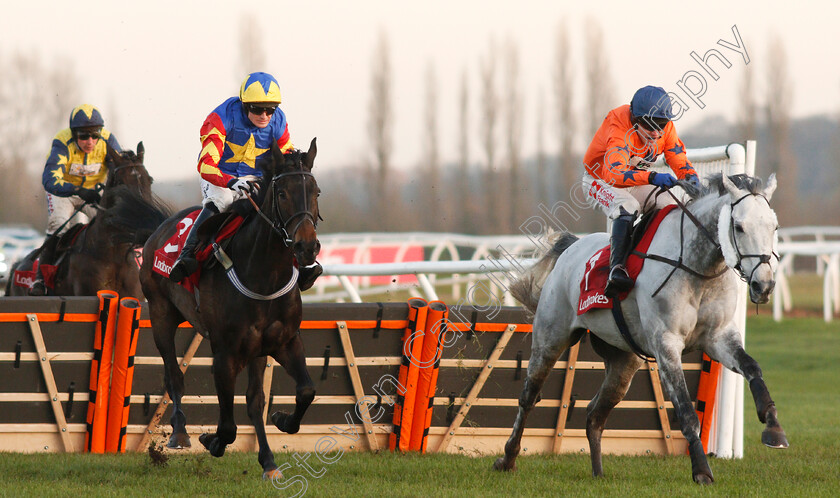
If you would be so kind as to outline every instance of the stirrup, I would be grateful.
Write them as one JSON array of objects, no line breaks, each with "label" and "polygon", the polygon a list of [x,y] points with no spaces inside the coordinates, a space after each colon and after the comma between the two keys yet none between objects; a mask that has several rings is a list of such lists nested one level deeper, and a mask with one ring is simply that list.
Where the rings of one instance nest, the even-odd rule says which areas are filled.
[{"label": "stirrup", "polygon": [[608,281],[605,287],[604,294],[608,297],[613,298],[622,293],[630,291],[633,286],[633,280],[630,278],[626,269],[623,265],[615,265],[610,271]]},{"label": "stirrup", "polygon": [[45,283],[42,279],[36,279],[32,284],[28,292],[28,296],[43,296],[47,295],[47,291]]},{"label": "stirrup", "polygon": [[197,259],[188,255],[184,254],[176,260],[176,261],[173,265],[169,275],[169,279],[175,282],[179,282],[188,277],[197,271],[199,265]]}]

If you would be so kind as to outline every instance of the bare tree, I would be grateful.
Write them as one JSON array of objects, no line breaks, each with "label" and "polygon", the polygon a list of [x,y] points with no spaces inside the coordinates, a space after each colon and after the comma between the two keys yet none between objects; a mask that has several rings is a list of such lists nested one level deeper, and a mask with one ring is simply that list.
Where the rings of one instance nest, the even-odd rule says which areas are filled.
[{"label": "bare tree", "polygon": [[755,87],[753,67],[748,65],[745,70],[739,90],[739,104],[737,107],[737,116],[736,129],[739,137],[744,140],[755,140],[757,137],[757,132],[758,106],[755,95]]},{"label": "bare tree", "polygon": [[609,62],[606,55],[603,30],[597,19],[590,17],[586,23],[585,53],[586,71],[586,86],[587,90],[586,107],[584,114],[587,125],[586,131],[589,137],[593,136],[601,124],[604,118],[614,103],[614,92],[609,70]]},{"label": "bare tree", "polygon": [[53,136],[61,129],[67,127],[71,109],[79,104],[79,85],[71,64],[67,63],[57,64],[55,69],[41,63],[37,54],[26,54],[16,53],[7,60],[0,60],[0,74],[5,75],[0,81],[0,136],[5,137],[7,144],[0,148],[0,175],[4,180],[4,192],[0,199],[0,221],[6,222],[27,223],[40,227],[45,226],[44,191],[41,182],[45,158],[50,148]]},{"label": "bare tree", "polygon": [[371,94],[369,104],[369,137],[374,151],[372,177],[368,184],[374,187],[372,194],[376,211],[382,216],[386,226],[390,226],[394,212],[390,209],[389,180],[391,166],[393,113],[392,102],[392,75],[388,39],[385,33],[381,32],[374,51],[371,80]]},{"label": "bare tree", "polygon": [[458,110],[459,122],[458,133],[459,137],[458,144],[458,165],[455,184],[455,190],[452,195],[454,199],[458,218],[457,223],[457,230],[463,233],[471,232],[474,228],[471,224],[471,211],[473,204],[471,200],[471,191],[469,183],[469,107],[469,90],[467,73],[465,70],[462,74]]},{"label": "bare tree", "polygon": [[536,128],[535,132],[536,140],[536,168],[534,181],[535,189],[535,197],[530,204],[535,207],[541,204],[545,204],[549,202],[549,184],[547,172],[547,160],[545,150],[545,123],[544,96],[542,90],[538,97],[536,112]]},{"label": "bare tree", "polygon": [[509,197],[508,218],[505,230],[510,233],[524,221],[525,198],[528,197],[528,186],[522,179],[520,150],[522,139],[522,110],[524,106],[520,80],[520,65],[518,48],[512,40],[508,40],[505,48],[504,69],[505,78],[504,119],[507,148],[507,155],[509,178]]},{"label": "bare tree", "polygon": [[499,194],[496,184],[497,169],[496,160],[497,131],[499,116],[499,98],[496,87],[497,59],[497,51],[495,42],[491,39],[487,53],[481,62],[480,76],[481,80],[481,114],[480,133],[486,161],[483,176],[483,190],[480,194],[480,198],[487,199],[488,218],[485,222],[485,233],[498,231],[498,227],[503,224],[503,208],[502,201],[505,197]]},{"label": "bare tree", "polygon": [[554,86],[554,94],[557,130],[557,134],[559,141],[559,176],[562,180],[565,194],[568,195],[569,189],[578,182],[581,174],[581,169],[575,161],[572,148],[576,130],[573,114],[573,83],[574,75],[570,55],[570,44],[567,30],[565,24],[558,27],[555,49]]},{"label": "bare tree", "polygon": [[[790,112],[792,101],[792,84],[789,78],[787,55],[782,39],[776,34],[771,37],[768,46],[766,72],[766,104],[765,111],[769,136],[768,150],[769,154],[767,162],[771,172],[776,172],[779,186],[776,196],[778,204],[782,206],[797,206],[798,176],[798,165],[791,147]],[[796,210],[780,210],[779,215],[780,221],[784,226],[798,222]]]},{"label": "bare tree", "polygon": [[236,76],[239,80],[245,75],[257,71],[264,71],[266,64],[266,57],[262,41],[261,35],[263,31],[258,17],[252,13],[247,13],[240,16],[239,29],[239,56],[238,60],[240,73]]},{"label": "bare tree", "polygon": [[424,208],[426,219],[421,221],[428,230],[441,231],[448,216],[449,208],[443,188],[441,174],[438,127],[438,87],[436,74],[431,60],[427,65],[426,72],[426,87],[425,124],[426,142],[424,157],[419,171],[424,171],[423,164],[427,165],[428,175],[418,175],[426,180],[420,182]]}]

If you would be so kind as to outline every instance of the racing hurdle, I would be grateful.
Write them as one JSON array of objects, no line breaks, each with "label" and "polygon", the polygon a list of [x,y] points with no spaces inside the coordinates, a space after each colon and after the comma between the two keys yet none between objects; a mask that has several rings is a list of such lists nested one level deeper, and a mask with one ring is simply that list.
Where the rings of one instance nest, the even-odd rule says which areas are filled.
[{"label": "racing hurdle", "polygon": [[[90,371],[94,355],[92,347],[100,311],[98,298],[21,298],[0,299],[0,451],[37,452],[78,452],[84,450]],[[267,423],[269,441],[275,451],[307,452],[329,437],[346,451],[378,451],[387,449],[398,391],[398,381],[409,308],[405,303],[306,304],[302,329],[309,370],[318,392],[298,434],[286,435]],[[514,418],[530,352],[530,326],[521,308],[505,307],[491,310],[463,306],[449,308],[446,345],[442,347],[436,388],[430,400],[431,413],[426,450],[475,455],[501,453]],[[589,451],[585,435],[585,407],[603,380],[603,364],[585,339],[561,357],[543,390],[543,397],[532,413],[522,442],[525,454]],[[604,452],[616,454],[681,454],[687,449],[669,401],[663,396],[655,364],[639,369],[626,399],[617,406],[604,434]],[[168,436],[169,401],[163,390],[163,368],[152,338],[146,306],[141,307],[133,377],[129,399],[125,446],[130,451],[145,451],[151,441],[164,442]],[[204,451],[196,436],[214,429],[218,414],[211,370],[212,359],[209,343],[184,324],[176,335],[187,387],[184,403],[194,451]],[[265,377],[266,421],[274,410],[294,408],[294,382],[270,359]],[[253,450],[257,442],[245,411],[246,375],[239,376],[234,406],[239,435],[231,449]],[[699,353],[683,357],[689,387],[697,393],[702,365]]]}]

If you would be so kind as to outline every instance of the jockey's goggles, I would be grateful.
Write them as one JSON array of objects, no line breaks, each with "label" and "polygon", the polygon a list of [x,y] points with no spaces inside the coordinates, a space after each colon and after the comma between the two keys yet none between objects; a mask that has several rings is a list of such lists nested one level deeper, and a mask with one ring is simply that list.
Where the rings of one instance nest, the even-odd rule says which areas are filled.
[{"label": "jockey's goggles", "polygon": [[643,116],[638,119],[638,124],[647,130],[659,132],[663,130],[669,121],[668,119],[651,117]]},{"label": "jockey's goggles", "polygon": [[97,139],[101,138],[100,134],[95,132],[80,132],[76,133],[76,139],[80,141],[83,141],[91,139]]},{"label": "jockey's goggles", "polygon": [[247,111],[252,114],[258,116],[264,113],[268,116],[273,115],[277,108],[277,105],[273,105],[269,106],[249,104],[246,107]]}]

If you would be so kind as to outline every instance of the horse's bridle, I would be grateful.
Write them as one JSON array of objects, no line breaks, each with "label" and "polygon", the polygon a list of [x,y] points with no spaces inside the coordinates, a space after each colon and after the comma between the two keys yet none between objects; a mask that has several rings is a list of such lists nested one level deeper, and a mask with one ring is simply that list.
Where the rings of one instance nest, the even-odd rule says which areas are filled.
[{"label": "horse's bridle", "polygon": [[[720,272],[710,275],[704,275],[686,266],[683,262],[683,231],[684,221],[687,216],[702,234],[712,242],[716,250],[723,254],[720,242],[716,239],[697,217],[693,215],[679,199],[668,189],[663,189],[670,195],[682,212],[680,227],[680,252],[679,259],[675,261],[658,255],[644,254],[633,251],[637,256],[669,264],[674,267],[662,283],[652,295],[656,296],[677,269],[681,269],[699,278],[706,279],[718,278],[726,272],[726,267]],[[779,257],[776,253],[766,254],[741,254],[734,231],[734,218],[732,212],[735,206],[749,196],[760,196],[769,202],[764,195],[757,193],[748,193],[730,204],[730,235],[737,259],[736,263],[732,268],[744,282],[750,282],[754,273],[760,265],[765,263],[770,265],[771,255],[779,261]],[[741,266],[742,259],[751,257],[759,258],[759,264],[755,266],[748,277]]]},{"label": "horse's bridle", "polygon": [[[744,282],[751,282],[754,272],[763,264],[768,264],[772,272],[771,257],[775,257],[777,261],[781,258],[774,252],[767,254],[742,254],[738,246],[737,238],[735,236],[735,227],[734,218],[732,212],[735,206],[749,196],[760,196],[769,204],[769,202],[765,196],[761,194],[748,193],[736,201],[730,204],[730,228],[729,232],[736,255],[737,261],[733,268]],[[748,277],[742,267],[741,263],[744,258],[759,258],[759,263],[753,269]]]},{"label": "horse's bridle", "polygon": [[[294,235],[303,223],[308,220],[312,223],[313,227],[317,228],[317,220],[313,214],[309,211],[308,202],[308,197],[306,191],[306,182],[305,179],[302,183],[304,204],[303,209],[296,212],[284,220],[276,199],[274,199],[273,206],[273,216],[275,220],[270,219],[262,210],[258,208],[249,195],[248,197],[260,215],[282,239],[285,247],[291,247],[293,243],[292,235]],[[277,180],[284,177],[300,175],[305,176],[314,177],[311,172],[301,170],[283,173],[273,176],[269,185],[269,191],[267,195],[274,197],[275,184]],[[288,226],[294,219],[301,218],[291,231],[288,230]]]}]

